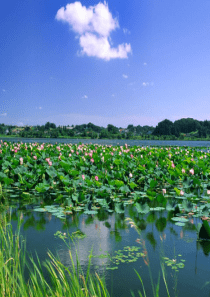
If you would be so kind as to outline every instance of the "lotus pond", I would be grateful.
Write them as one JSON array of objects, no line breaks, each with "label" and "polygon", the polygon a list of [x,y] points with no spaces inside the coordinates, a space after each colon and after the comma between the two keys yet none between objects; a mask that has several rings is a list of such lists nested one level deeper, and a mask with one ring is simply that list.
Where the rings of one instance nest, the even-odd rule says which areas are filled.
[{"label": "lotus pond", "polygon": [[[92,264],[92,271],[103,273],[111,296],[131,296],[131,289],[137,297],[138,290],[144,292],[135,270],[141,276],[147,296],[154,296],[155,286],[159,283],[160,296],[176,296],[199,296],[209,296],[210,286],[209,264],[210,240],[209,214],[210,210],[210,153],[194,147],[158,147],[120,146],[89,144],[77,144],[21,143],[1,142],[0,153],[0,191],[2,211],[11,212],[12,223],[15,227],[19,215],[23,221],[22,232],[26,237],[28,250],[32,252],[36,251],[41,260],[45,260],[48,249],[59,254],[62,263],[69,266],[68,251],[63,240],[67,240],[68,233],[78,241],[78,247],[72,246],[72,251],[78,251],[82,267],[87,270],[90,251],[93,247]],[[166,279],[167,289],[163,276],[163,268]]]}]

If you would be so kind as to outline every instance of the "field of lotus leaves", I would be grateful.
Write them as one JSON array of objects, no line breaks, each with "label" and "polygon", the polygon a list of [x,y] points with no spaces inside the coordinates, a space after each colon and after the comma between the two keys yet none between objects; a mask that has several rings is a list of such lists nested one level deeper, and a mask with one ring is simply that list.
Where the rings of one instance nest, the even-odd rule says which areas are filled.
[{"label": "field of lotus leaves", "polygon": [[210,208],[210,154],[197,148],[185,147],[158,147],[120,146],[89,144],[64,144],[14,143],[1,141],[0,148],[0,196],[4,198],[4,193],[15,189],[21,193],[22,198],[29,201],[35,196],[40,198],[38,205],[33,210],[43,212],[50,212],[60,218],[64,218],[69,214],[80,211],[89,214],[95,214],[102,209],[108,212],[124,213],[126,205],[133,204],[137,212],[144,214],[149,212],[163,209],[176,211],[176,216],[172,218],[178,225],[182,226],[188,221],[189,217],[198,217],[208,221]]}]

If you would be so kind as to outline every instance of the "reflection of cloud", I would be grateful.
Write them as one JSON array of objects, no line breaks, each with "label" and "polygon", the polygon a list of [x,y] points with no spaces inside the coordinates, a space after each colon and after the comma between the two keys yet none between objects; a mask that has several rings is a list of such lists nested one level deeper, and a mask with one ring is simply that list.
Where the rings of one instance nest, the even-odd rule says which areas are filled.
[{"label": "reflection of cloud", "polygon": [[0,115],[1,116],[7,116],[7,113],[3,113],[1,114]]},{"label": "reflection of cloud", "polygon": [[70,25],[75,33],[79,34],[79,43],[82,49],[80,54],[85,54],[88,56],[92,56],[97,57],[101,59],[108,60],[115,58],[127,58],[127,54],[131,52],[131,47],[129,43],[121,44],[116,48],[111,47],[110,42],[110,33],[117,28],[119,28],[118,20],[113,18],[109,10],[108,6],[106,2],[102,3],[98,3],[97,5],[88,7],[82,6],[81,2],[76,1],[78,2],[67,4],[65,8],[61,7],[57,12],[56,19],[61,21],[66,22]]},{"label": "reflection of cloud", "polygon": [[[103,225],[103,222],[96,219],[94,221],[91,225],[85,225],[84,218],[85,220],[86,216],[82,214],[81,220],[78,227],[82,232],[86,234],[85,238],[79,241],[79,246],[77,249],[79,259],[82,269],[86,269],[88,265],[89,257],[91,249],[93,248],[93,255],[105,254],[105,252],[111,253],[110,248],[111,248],[110,239],[110,232],[108,228]],[[64,248],[62,250],[58,251],[58,253],[62,263],[66,266],[70,266],[71,262],[69,255],[69,250]],[[102,258],[104,259],[96,258],[92,258],[91,263],[98,266],[103,269],[102,263],[106,264],[109,258]],[[76,261],[75,249],[71,250],[74,261]],[[113,221],[109,221],[110,225],[114,230],[114,219]]]},{"label": "reflection of cloud", "polygon": [[123,76],[123,78],[127,79],[128,77],[129,76],[125,74],[121,75]]}]

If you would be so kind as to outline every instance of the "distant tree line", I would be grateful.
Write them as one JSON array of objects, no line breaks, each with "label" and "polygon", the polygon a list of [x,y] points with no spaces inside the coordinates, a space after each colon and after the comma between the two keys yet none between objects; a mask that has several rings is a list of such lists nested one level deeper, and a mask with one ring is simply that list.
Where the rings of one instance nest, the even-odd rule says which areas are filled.
[{"label": "distant tree line", "polygon": [[206,121],[199,121],[192,118],[183,118],[179,120],[178,120],[173,123],[173,122],[167,119],[164,120],[158,123],[153,132],[153,135],[173,135],[177,137],[181,137],[181,133],[186,134],[193,133],[191,132],[196,132],[195,136],[197,137],[201,137],[206,138],[208,134],[209,136],[210,134],[210,121],[204,120]]},{"label": "distant tree line", "polygon": [[20,137],[37,138],[58,138],[67,137],[71,138],[73,137],[77,138],[81,137],[86,138],[97,138],[102,139],[106,138],[111,139],[182,139],[186,136],[190,136],[196,138],[205,138],[210,136],[210,121],[199,121],[192,118],[183,118],[174,122],[166,119],[158,123],[158,124],[155,128],[151,126],[142,126],[138,125],[136,126],[129,124],[127,128],[117,127],[109,123],[106,128],[89,123],[87,124],[67,126],[56,126],[56,124],[48,122],[44,125],[29,126],[19,127],[10,125],[0,124],[0,135],[15,135]]}]

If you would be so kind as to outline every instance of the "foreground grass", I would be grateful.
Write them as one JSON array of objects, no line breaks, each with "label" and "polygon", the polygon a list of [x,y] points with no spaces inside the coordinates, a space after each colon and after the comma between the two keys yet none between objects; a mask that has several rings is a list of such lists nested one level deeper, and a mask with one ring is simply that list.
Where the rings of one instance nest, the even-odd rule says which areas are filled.
[{"label": "foreground grass", "polygon": [[[70,251],[69,251],[72,267],[70,268],[65,267],[51,252],[48,252],[48,260],[45,261],[44,265],[48,271],[49,281],[47,281],[43,274],[42,266],[37,256],[37,260],[38,264],[36,264],[34,259],[30,257],[30,261],[26,261],[26,245],[24,240],[20,235],[20,223],[14,235],[13,233],[12,226],[4,217],[1,221],[0,228],[0,296],[4,296],[8,297],[12,296],[19,297],[31,296],[36,297],[73,296],[77,297],[90,296],[109,296],[109,295],[104,282],[96,272],[94,277],[89,272],[91,264],[89,260],[88,270],[85,277],[81,269],[78,259],[75,267],[72,256]],[[25,277],[26,273],[30,276]]]},{"label": "foreground grass", "polygon": [[[31,256],[28,262],[26,259],[26,243],[20,234],[20,219],[19,221],[17,229],[14,234],[11,223],[6,219],[6,215],[1,215],[0,218],[0,296],[31,297],[59,297],[64,296],[81,297],[85,296],[96,297],[110,296],[104,280],[96,272],[94,276],[90,274],[91,258],[92,254],[91,253],[86,276],[83,273],[77,257],[76,258],[76,267],[72,257],[71,251],[69,249],[69,256],[72,264],[70,268],[63,265],[58,258],[54,256],[51,252],[48,252],[48,258],[42,266],[38,257],[38,255],[36,262]],[[160,277],[156,286],[154,285],[150,270],[151,283],[154,297],[159,297],[159,289]],[[143,293],[143,295],[139,290],[137,295],[147,297],[144,287],[143,282],[137,271],[136,271]],[[164,265],[161,264],[162,274],[168,296],[170,297],[167,285],[165,274]],[[43,266],[47,269],[48,275],[44,276],[42,268]],[[139,231],[133,221],[128,219],[129,223],[135,226],[136,231]],[[131,290],[131,296],[135,295]]]}]

